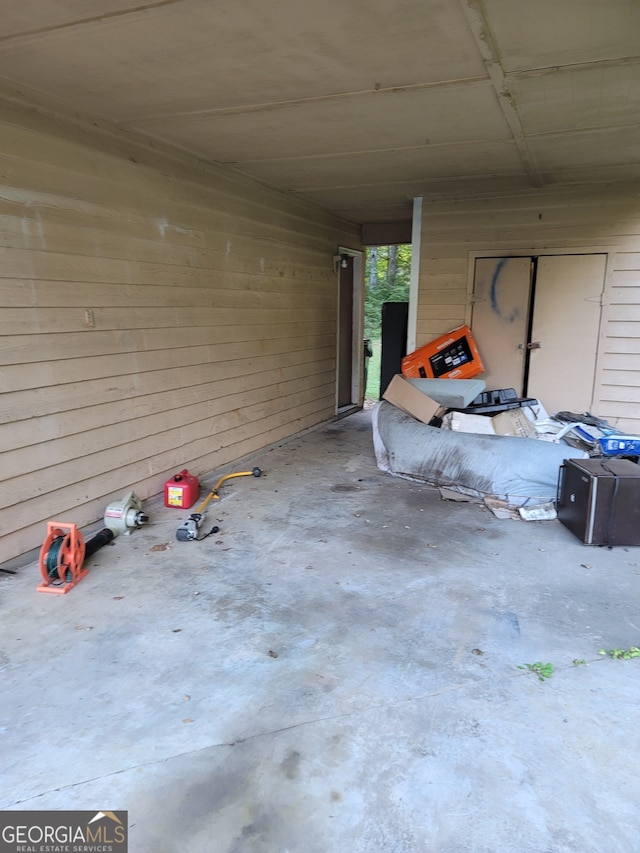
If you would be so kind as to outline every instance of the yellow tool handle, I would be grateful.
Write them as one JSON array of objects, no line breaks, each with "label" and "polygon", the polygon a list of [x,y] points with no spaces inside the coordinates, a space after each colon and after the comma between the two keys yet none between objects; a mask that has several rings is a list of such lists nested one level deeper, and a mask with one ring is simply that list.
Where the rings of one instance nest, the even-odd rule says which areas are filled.
[{"label": "yellow tool handle", "polygon": [[198,507],[196,512],[201,514],[212,499],[218,499],[219,497],[218,491],[225,481],[234,478],[248,476],[260,477],[262,473],[261,469],[256,467],[253,470],[233,473],[222,476],[203,501]]}]

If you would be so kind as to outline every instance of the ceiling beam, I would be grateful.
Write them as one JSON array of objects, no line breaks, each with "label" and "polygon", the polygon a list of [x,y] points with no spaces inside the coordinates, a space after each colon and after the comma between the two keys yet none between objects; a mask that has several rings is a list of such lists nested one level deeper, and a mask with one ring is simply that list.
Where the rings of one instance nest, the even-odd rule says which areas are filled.
[{"label": "ceiling beam", "polygon": [[368,246],[402,244],[407,244],[411,243],[412,233],[412,224],[411,220],[408,216],[406,221],[386,222],[374,222],[364,223],[362,227],[362,244]]},{"label": "ceiling beam", "polygon": [[524,167],[532,185],[538,187],[543,184],[535,159],[528,146],[514,99],[505,75],[486,14],[481,0],[460,0],[460,4],[496,94],[497,99],[505,119],[510,129]]}]

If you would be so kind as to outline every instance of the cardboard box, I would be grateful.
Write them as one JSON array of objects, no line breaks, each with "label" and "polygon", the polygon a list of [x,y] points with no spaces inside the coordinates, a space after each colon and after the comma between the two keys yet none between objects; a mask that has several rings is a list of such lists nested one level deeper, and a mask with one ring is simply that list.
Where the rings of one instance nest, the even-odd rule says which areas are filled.
[{"label": "cardboard box", "polygon": [[383,399],[391,403],[409,415],[426,424],[438,413],[441,408],[439,404],[416,388],[401,375],[397,374],[392,379],[383,395]]},{"label": "cardboard box", "polygon": [[486,434],[495,435],[495,431],[492,418],[487,416],[468,414],[456,411],[451,411],[446,416],[452,431],[477,434]]},{"label": "cardboard box", "polygon": [[537,437],[537,432],[534,425],[525,414],[522,409],[518,408],[502,412],[492,417],[491,419],[495,433],[499,435],[532,438]]},{"label": "cardboard box", "polygon": [[523,437],[537,437],[537,433],[534,425],[527,417],[522,409],[512,409],[500,413],[492,417],[481,415],[476,415],[454,411],[449,412],[445,417],[452,431],[468,433]]}]

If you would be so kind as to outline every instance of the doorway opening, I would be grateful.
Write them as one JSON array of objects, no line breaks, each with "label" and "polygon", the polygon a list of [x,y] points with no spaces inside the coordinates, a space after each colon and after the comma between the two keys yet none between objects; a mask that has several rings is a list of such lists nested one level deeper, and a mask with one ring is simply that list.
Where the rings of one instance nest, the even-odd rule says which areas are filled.
[{"label": "doorway opening", "polygon": [[[400,318],[398,323],[394,321],[394,332],[384,332],[386,353],[390,348],[392,335],[406,340],[406,309],[409,299],[412,248],[411,244],[394,244],[394,245],[367,247],[365,259],[365,305],[364,336],[365,362],[366,370],[365,405],[370,405],[379,400],[384,389],[380,389],[383,361],[383,314]],[[384,309],[385,305],[399,303],[398,309]],[[400,352],[402,348],[401,340],[399,346],[394,348]],[[371,357],[366,357],[367,352],[371,353]]]}]

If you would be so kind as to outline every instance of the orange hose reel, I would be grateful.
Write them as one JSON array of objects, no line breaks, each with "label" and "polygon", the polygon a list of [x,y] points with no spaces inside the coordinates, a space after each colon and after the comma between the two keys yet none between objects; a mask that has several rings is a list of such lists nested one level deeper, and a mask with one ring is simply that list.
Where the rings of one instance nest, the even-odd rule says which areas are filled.
[{"label": "orange hose reel", "polygon": [[65,594],[84,578],[90,571],[82,568],[85,555],[86,545],[82,534],[74,523],[48,522],[47,529],[47,536],[40,550],[39,561],[43,582],[37,587],[37,591],[58,594]]}]

